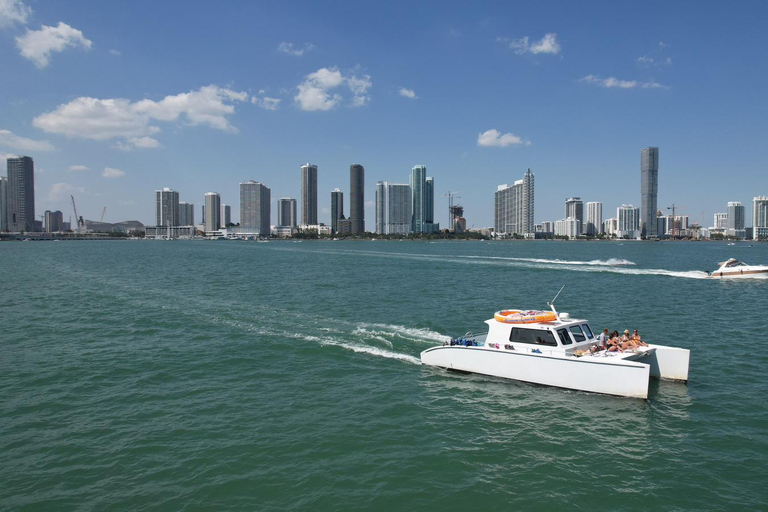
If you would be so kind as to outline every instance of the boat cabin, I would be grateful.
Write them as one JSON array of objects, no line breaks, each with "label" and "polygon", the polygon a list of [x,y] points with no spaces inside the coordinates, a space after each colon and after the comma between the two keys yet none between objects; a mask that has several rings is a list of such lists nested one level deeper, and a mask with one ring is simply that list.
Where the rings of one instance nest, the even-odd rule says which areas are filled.
[{"label": "boat cabin", "polygon": [[569,353],[576,350],[583,350],[587,349],[596,342],[595,335],[586,320],[571,319],[567,313],[560,313],[558,320],[549,322],[527,323],[505,323],[492,318],[484,322],[490,327],[486,339],[486,347],[502,350],[520,350],[528,352],[539,349]]}]

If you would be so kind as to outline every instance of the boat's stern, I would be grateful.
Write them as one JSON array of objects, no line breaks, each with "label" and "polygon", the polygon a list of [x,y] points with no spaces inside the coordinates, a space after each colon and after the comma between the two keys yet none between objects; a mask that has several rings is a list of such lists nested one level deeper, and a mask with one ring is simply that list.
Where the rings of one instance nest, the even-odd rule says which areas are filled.
[{"label": "boat's stern", "polygon": [[690,350],[681,348],[656,345],[649,345],[649,347],[655,349],[650,357],[644,359],[641,361],[650,365],[650,375],[656,378],[686,382],[688,381],[689,368]]}]

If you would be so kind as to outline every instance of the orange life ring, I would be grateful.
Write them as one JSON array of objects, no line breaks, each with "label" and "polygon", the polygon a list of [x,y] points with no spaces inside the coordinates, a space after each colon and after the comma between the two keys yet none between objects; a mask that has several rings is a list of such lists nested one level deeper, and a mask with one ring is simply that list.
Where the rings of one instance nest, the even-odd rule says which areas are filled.
[{"label": "orange life ring", "polygon": [[557,316],[552,311],[534,311],[512,310],[503,310],[495,313],[494,317],[496,321],[503,323],[533,323],[552,322],[557,321]]}]

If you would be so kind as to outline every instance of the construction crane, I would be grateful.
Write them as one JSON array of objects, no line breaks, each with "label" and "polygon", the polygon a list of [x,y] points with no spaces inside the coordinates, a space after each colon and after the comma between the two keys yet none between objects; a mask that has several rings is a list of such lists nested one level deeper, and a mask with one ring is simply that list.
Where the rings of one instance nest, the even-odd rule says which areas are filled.
[{"label": "construction crane", "polygon": [[461,199],[457,192],[452,192],[450,191],[444,196],[449,198],[449,230],[454,232],[454,199]]},{"label": "construction crane", "polygon": [[106,215],[107,208],[106,205],[103,209],[101,217],[100,222],[103,222],[104,220],[105,215]]},{"label": "construction crane", "polygon": [[666,208],[672,211],[672,237],[673,241],[676,237],[677,233],[677,225],[676,212],[680,207],[680,206],[673,203],[672,206]]},{"label": "construction crane", "polygon": [[78,215],[76,207],[75,198],[71,194],[71,200],[75,216],[75,220],[77,227],[75,230],[76,233],[82,233],[81,229],[84,228],[85,224],[83,217]]}]

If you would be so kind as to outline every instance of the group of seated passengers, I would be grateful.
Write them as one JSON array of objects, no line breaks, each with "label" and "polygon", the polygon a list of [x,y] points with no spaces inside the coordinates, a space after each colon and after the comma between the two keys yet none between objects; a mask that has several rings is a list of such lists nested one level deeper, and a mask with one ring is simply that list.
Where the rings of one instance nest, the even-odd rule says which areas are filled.
[{"label": "group of seated passengers", "polygon": [[619,335],[618,331],[614,331],[609,334],[607,327],[598,338],[598,345],[595,350],[600,350],[604,349],[610,352],[618,352],[631,351],[643,346],[649,346],[641,338],[636,328],[631,336],[628,329],[625,330],[623,335]]}]

